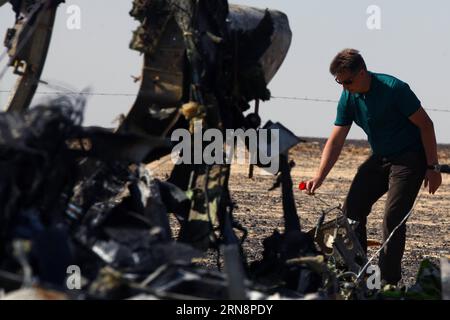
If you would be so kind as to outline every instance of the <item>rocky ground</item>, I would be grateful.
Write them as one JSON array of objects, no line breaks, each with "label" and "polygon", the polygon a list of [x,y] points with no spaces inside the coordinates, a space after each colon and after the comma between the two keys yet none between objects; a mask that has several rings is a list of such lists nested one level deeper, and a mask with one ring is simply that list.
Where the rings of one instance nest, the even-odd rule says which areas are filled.
[{"label": "rocky ground", "polygon": [[[273,191],[267,191],[273,184],[274,180],[273,176],[256,167],[253,179],[248,178],[248,165],[232,165],[232,174],[230,182],[230,188],[233,199],[237,204],[234,214],[236,219],[248,230],[248,238],[244,245],[244,249],[249,261],[261,258],[262,248],[262,240],[272,233],[274,229],[283,230],[281,191],[277,189]],[[426,191],[421,191],[413,213],[407,223],[407,243],[403,261],[403,283],[407,285],[411,284],[415,278],[421,259],[429,258],[437,263],[439,258],[450,254],[450,175],[443,175],[443,183],[436,195],[429,195]],[[315,226],[321,210],[343,203],[347,191],[358,166],[370,153],[367,143],[363,141],[348,141],[339,160],[323,185],[318,191],[316,197],[306,195],[295,188],[294,192],[298,211],[303,229],[308,230]],[[294,186],[297,186],[299,182],[313,177],[320,160],[321,151],[325,142],[325,139],[305,139],[308,141],[299,145],[290,151],[290,158],[294,160],[296,164],[292,171]],[[368,239],[382,241],[381,228],[385,199],[385,195],[375,205],[368,220]],[[170,160],[162,159],[150,166],[156,175],[163,178],[170,172],[172,166]],[[450,164],[450,146],[442,144],[439,148],[440,162]],[[215,253],[211,252],[205,262],[212,269],[215,265]],[[377,247],[372,247],[369,252],[369,257],[376,251]],[[334,218],[332,213],[327,219]]]}]

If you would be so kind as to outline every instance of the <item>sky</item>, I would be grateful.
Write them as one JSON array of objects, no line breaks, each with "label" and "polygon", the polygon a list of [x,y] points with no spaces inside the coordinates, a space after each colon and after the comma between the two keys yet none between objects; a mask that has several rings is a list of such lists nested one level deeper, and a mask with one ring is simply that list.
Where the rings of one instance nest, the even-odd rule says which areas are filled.
[{"label": "sky", "polygon": [[[434,122],[438,143],[450,143],[450,19],[450,0],[415,1],[397,0],[340,0],[295,1],[291,0],[236,0],[231,3],[278,10],[287,14],[293,34],[292,44],[284,63],[268,86],[273,96],[333,100],[338,100],[342,89],[328,72],[330,61],[341,49],[349,47],[360,50],[370,71],[393,75],[408,83],[421,101],[424,108],[445,110],[449,112],[427,111]],[[68,0],[59,7],[50,50],[42,78],[50,83],[80,91],[89,87],[92,92],[103,93],[128,94],[124,96],[94,96],[89,98],[84,125],[116,126],[112,123],[122,113],[127,113],[134,101],[139,85],[133,82],[132,76],[139,76],[143,60],[139,53],[129,49],[132,32],[139,24],[129,16],[132,0]],[[261,104],[260,111],[263,120],[279,121],[300,137],[327,137],[332,129],[336,113],[336,103],[282,99],[273,99]],[[2,40],[7,28],[13,26],[14,16],[8,3],[0,8],[0,32]],[[68,9],[75,4],[80,10],[80,29],[68,29],[67,24],[74,15]],[[11,90],[15,79],[10,73],[0,81],[0,90]],[[348,138],[365,139],[365,133],[354,124]],[[0,105],[5,105],[8,95],[0,92]],[[36,95],[33,104],[45,99],[48,95]],[[39,92],[50,92],[51,88],[40,86]],[[6,62],[0,61],[0,71]]]}]

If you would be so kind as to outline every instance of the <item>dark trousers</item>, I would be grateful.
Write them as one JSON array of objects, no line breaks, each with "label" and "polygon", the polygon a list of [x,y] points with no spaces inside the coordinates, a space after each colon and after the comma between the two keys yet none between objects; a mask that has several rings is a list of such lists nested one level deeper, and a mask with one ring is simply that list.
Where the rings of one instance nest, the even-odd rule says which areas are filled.
[{"label": "dark trousers", "polygon": [[[344,213],[348,218],[360,222],[355,231],[363,248],[367,253],[367,233],[366,228],[367,218],[374,203],[387,192],[387,199],[384,212],[383,229],[383,243],[393,230],[412,209],[426,172],[426,160],[424,152],[407,152],[402,154],[390,157],[384,157],[372,155],[359,167],[352,183],[344,205]],[[379,263],[382,279],[391,284],[396,284],[401,278],[401,262],[404,252],[406,233],[406,224],[402,224],[396,231],[389,242],[380,254]]]}]

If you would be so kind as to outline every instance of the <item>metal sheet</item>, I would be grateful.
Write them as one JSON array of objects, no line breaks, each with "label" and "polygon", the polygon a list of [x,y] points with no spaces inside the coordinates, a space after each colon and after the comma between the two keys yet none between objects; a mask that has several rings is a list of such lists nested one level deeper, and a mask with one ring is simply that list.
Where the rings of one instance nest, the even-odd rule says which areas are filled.
[{"label": "metal sheet", "polygon": [[[264,69],[265,79],[268,84],[271,81],[283,62],[291,44],[292,34],[286,14],[275,10],[269,10],[274,23],[274,32],[272,38],[272,44],[262,57],[260,61]],[[230,12],[229,14],[230,26],[232,30],[250,30],[255,28],[264,16],[266,10],[238,5],[234,5],[230,4]]]}]

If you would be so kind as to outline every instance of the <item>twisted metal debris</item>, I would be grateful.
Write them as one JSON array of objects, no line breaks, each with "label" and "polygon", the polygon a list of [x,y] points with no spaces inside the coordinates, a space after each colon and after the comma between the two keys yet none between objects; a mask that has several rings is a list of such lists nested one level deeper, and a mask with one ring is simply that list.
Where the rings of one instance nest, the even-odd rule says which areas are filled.
[{"label": "twisted metal debris", "polygon": [[[0,287],[13,298],[23,293],[28,297],[54,299],[303,299],[363,298],[380,296],[380,292],[371,292],[360,282],[355,283],[350,275],[359,272],[366,259],[353,234],[352,228],[344,217],[324,224],[325,212],[316,229],[306,232],[302,231],[292,191],[291,167],[287,151],[301,141],[280,124],[268,123],[266,127],[277,127],[289,142],[279,157],[281,166],[273,188],[282,188],[284,219],[284,233],[276,231],[263,242],[263,258],[249,265],[241,248],[247,232],[234,218],[232,196],[228,187],[231,165],[176,165],[167,181],[156,180],[145,165],[171,153],[173,143],[167,138],[178,128],[194,130],[194,121],[201,121],[205,129],[259,129],[261,122],[257,111],[246,116],[251,101],[268,100],[270,95],[267,85],[280,67],[288,51],[292,36],[286,16],[282,12],[229,5],[226,0],[134,0],[130,15],[139,21],[140,25],[133,35],[130,47],[144,54],[139,94],[130,111],[116,130],[82,127],[84,99],[62,97],[29,110],[30,103],[39,83],[50,41],[55,13],[61,1],[53,0],[10,1],[16,14],[16,25],[7,31],[5,43],[10,60],[9,65],[20,78],[4,112],[0,115]],[[216,249],[223,255],[225,272],[207,270],[194,262],[209,249]],[[77,290],[72,290],[66,271],[68,266],[78,266],[82,273]],[[171,213],[177,218],[180,230],[178,239],[174,239],[169,220]],[[243,231],[244,237],[239,239],[235,230]],[[45,24],[46,28],[37,28],[37,24]]]}]

